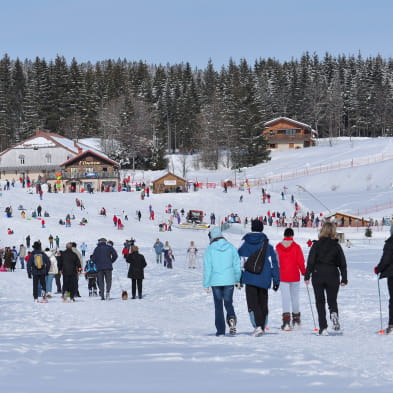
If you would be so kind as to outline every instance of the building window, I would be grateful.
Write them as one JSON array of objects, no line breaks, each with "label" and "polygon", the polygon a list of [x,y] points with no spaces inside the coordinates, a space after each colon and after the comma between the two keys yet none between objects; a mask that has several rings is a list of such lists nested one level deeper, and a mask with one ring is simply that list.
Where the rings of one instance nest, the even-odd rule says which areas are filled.
[{"label": "building window", "polygon": [[275,135],[275,131],[274,130],[270,130],[269,133],[270,137],[271,136]]},{"label": "building window", "polygon": [[296,135],[296,129],[286,129],[285,132],[285,134],[291,136]]},{"label": "building window", "polygon": [[46,163],[49,164],[51,163],[51,154],[47,153],[45,156],[46,160]]},{"label": "building window", "polygon": [[20,155],[19,157],[19,161],[21,165],[24,165],[25,163],[25,156],[24,155]]},{"label": "building window", "polygon": [[103,167],[102,170],[103,172],[107,172],[107,168],[105,167]]}]

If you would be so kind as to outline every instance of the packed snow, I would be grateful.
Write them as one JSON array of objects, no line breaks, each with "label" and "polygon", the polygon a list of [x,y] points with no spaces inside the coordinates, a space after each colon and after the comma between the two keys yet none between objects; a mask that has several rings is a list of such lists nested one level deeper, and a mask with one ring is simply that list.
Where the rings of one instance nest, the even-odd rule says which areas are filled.
[{"label": "packed snow", "polygon": [[[87,281],[79,277],[80,298],[74,303],[64,303],[56,293],[47,304],[33,303],[32,284],[18,262],[16,272],[0,272],[0,305],[1,325],[0,348],[0,391],[9,393],[53,391],[58,392],[214,392],[357,392],[391,392],[393,380],[391,336],[377,334],[381,327],[377,280],[372,268],[379,262],[385,238],[389,237],[389,226],[374,227],[372,237],[364,237],[365,228],[346,228],[342,230],[353,246],[343,246],[348,265],[348,286],[340,289],[338,300],[343,336],[315,336],[313,318],[317,316],[311,287],[311,304],[305,284],[301,285],[302,328],[286,333],[280,330],[282,309],[280,292],[269,291],[269,331],[264,337],[252,338],[244,290],[235,290],[234,305],[238,320],[238,335],[215,337],[213,298],[202,289],[203,253],[208,244],[208,230],[179,229],[174,223],[171,232],[159,232],[158,223],[168,221],[167,208],[204,210],[207,222],[213,211],[219,223],[230,213],[237,213],[243,222],[224,231],[224,236],[238,248],[242,237],[250,228],[244,225],[244,217],[266,216],[268,210],[293,214],[292,194],[304,212],[309,211],[324,215],[339,210],[354,214],[361,211],[370,211],[364,217],[372,217],[382,223],[382,217],[391,217],[393,160],[371,161],[366,164],[333,169],[314,175],[300,174],[294,179],[259,184],[259,179],[353,159],[358,161],[392,151],[392,140],[382,139],[341,140],[307,149],[273,153],[271,162],[237,172],[223,168],[216,172],[192,169],[193,156],[189,157],[185,177],[193,181],[216,183],[216,187],[180,194],[151,194],[142,201],[138,191],[86,194],[44,194],[41,201],[38,194],[29,194],[18,182],[9,190],[1,191],[0,210],[13,206],[12,218],[1,216],[0,246],[19,246],[29,233],[33,242],[39,239],[46,248],[50,234],[60,236],[60,250],[68,241],[87,242],[89,256],[101,236],[112,240],[119,256],[114,266],[111,300],[104,301],[88,296]],[[123,242],[133,237],[148,262],[145,274],[143,299],[122,301],[121,290],[131,291],[127,265],[121,254]],[[176,259],[172,271],[156,263],[153,247],[156,237],[170,242]],[[307,258],[307,240],[318,238],[317,228],[295,228],[295,239],[302,247]],[[385,279],[380,284],[383,329],[387,324],[388,295]],[[188,269],[187,249],[192,239],[198,250],[197,269]],[[250,178],[250,192],[234,187],[224,193],[220,182],[230,178],[237,185]],[[284,227],[265,226],[265,232],[273,245],[281,240]],[[164,171],[129,174],[134,180],[147,182],[161,176]],[[49,213],[43,229],[40,220],[30,217],[39,204]],[[71,229],[57,223],[68,214],[75,215]],[[117,230],[112,221],[113,214],[121,217],[125,230]],[[262,186],[272,195],[271,204],[261,202]],[[175,155],[170,164],[177,175],[183,176]],[[75,198],[82,200],[86,209],[81,211],[76,205]],[[149,204],[155,212],[155,220],[149,220]],[[23,219],[18,208],[21,204],[28,215]],[[102,207],[107,209],[107,217],[98,215]],[[135,216],[138,209],[143,215],[140,223]],[[78,225],[83,218],[88,220],[87,226]],[[6,228],[11,228],[15,233],[8,236]],[[281,191],[285,191],[285,200],[281,199]]]}]

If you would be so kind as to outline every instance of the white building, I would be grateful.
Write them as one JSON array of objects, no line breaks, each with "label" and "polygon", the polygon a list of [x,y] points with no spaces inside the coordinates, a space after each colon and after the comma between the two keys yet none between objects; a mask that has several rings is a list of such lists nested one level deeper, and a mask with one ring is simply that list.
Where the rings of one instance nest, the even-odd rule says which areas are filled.
[{"label": "white building", "polygon": [[[83,152],[89,150],[95,150],[95,149],[80,142],[74,141],[60,135],[40,130],[36,130],[36,134],[28,139],[13,146],[0,153],[0,179],[6,179],[10,180],[13,178],[16,180],[29,177],[32,182],[41,179],[45,181],[48,175],[52,175],[57,172],[62,171],[61,164]],[[104,155],[100,151],[99,154]]]}]

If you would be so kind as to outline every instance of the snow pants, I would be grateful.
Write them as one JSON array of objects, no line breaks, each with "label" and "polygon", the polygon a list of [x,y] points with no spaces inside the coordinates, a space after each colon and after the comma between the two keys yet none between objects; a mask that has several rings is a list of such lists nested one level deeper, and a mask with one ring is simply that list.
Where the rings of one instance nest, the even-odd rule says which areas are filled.
[{"label": "snow pants", "polygon": [[247,284],[246,287],[246,297],[247,305],[250,316],[251,321],[255,323],[255,327],[260,327],[264,330],[268,312],[268,289],[262,288]]},{"label": "snow pants", "polygon": [[33,275],[33,295],[34,299],[38,299],[39,295],[41,295],[42,294],[38,294],[38,283],[42,284],[41,285],[42,290],[46,293],[46,284],[45,275]]},{"label": "snow pants", "polygon": [[388,278],[387,280],[389,292],[390,299],[389,300],[389,325],[393,325],[393,278]]},{"label": "snow pants", "polygon": [[299,300],[299,295],[300,281],[296,282],[280,282],[280,290],[282,298],[282,305],[283,313],[300,313]]},{"label": "snow pants", "polygon": [[327,301],[330,314],[334,312],[338,313],[337,299],[340,282],[340,277],[337,268],[333,267],[328,269],[320,269],[312,274],[312,283],[314,291],[317,311],[318,313],[319,329],[322,330],[327,328],[326,311],[326,299]]},{"label": "snow pants", "polygon": [[77,288],[77,282],[78,278],[76,274],[74,275],[63,275],[63,297],[67,291],[68,292],[70,293],[70,299],[74,299],[76,294]]}]

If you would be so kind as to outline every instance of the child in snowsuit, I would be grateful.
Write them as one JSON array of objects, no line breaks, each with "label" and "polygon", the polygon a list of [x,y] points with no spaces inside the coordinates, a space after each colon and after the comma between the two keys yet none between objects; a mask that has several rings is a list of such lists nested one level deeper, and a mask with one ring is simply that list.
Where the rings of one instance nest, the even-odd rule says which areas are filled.
[{"label": "child in snowsuit", "polygon": [[190,241],[190,246],[187,251],[188,255],[188,267],[194,269],[196,268],[196,259],[198,250],[195,246],[195,245],[194,241]]},{"label": "child in snowsuit", "polygon": [[95,264],[92,260],[92,256],[91,254],[89,259],[88,259],[84,268],[84,270],[85,276],[87,281],[88,279],[88,284],[89,296],[97,296],[97,285],[96,281],[97,275],[97,268]]}]

